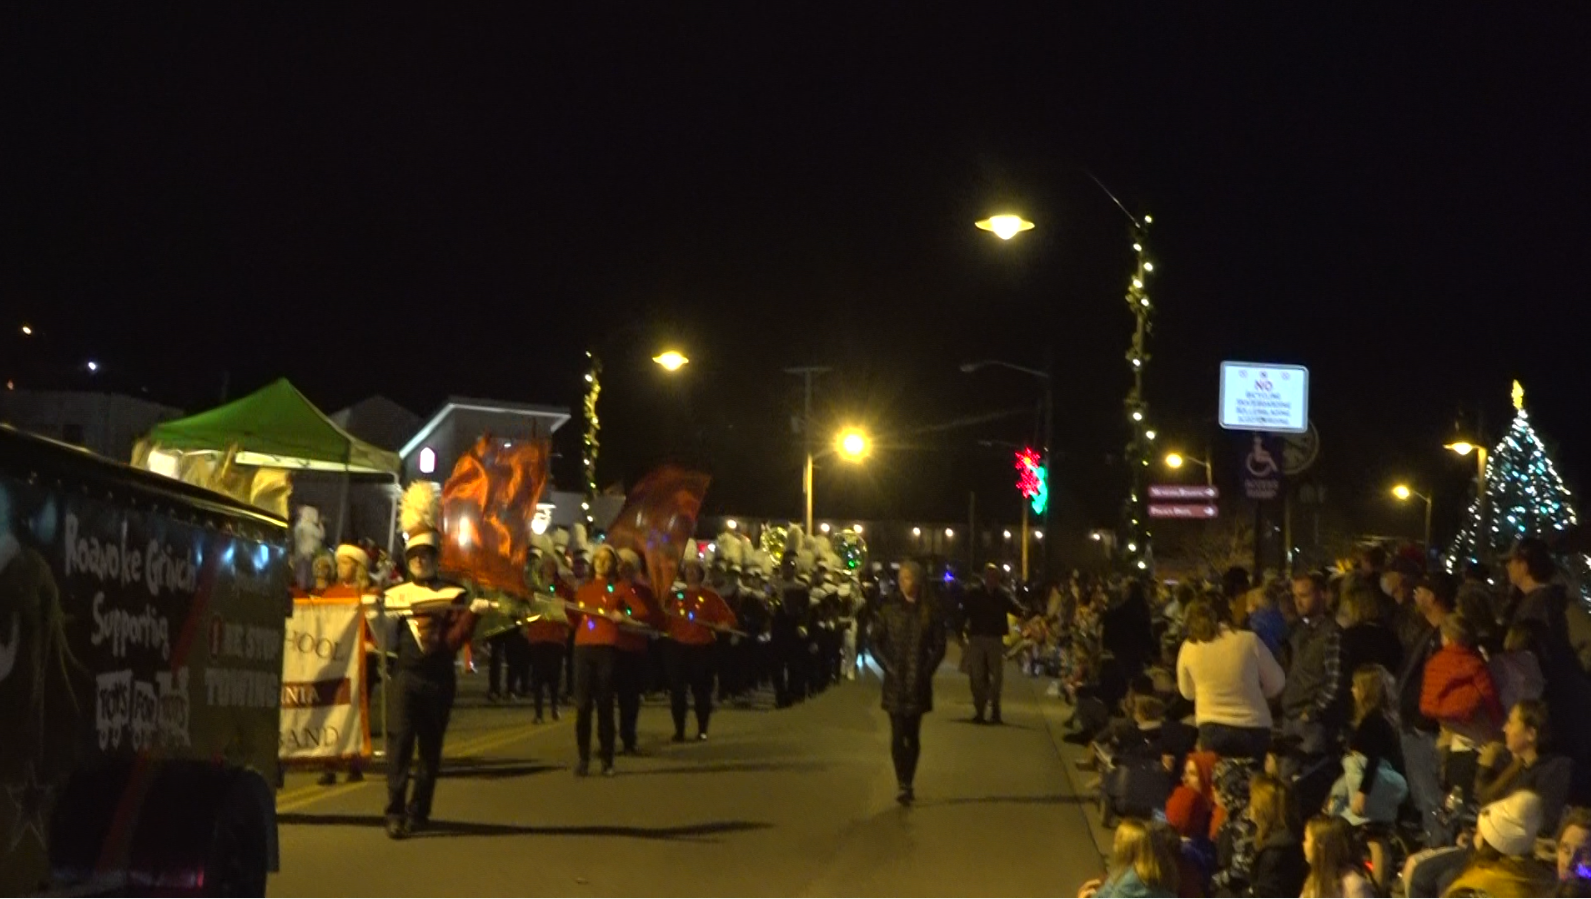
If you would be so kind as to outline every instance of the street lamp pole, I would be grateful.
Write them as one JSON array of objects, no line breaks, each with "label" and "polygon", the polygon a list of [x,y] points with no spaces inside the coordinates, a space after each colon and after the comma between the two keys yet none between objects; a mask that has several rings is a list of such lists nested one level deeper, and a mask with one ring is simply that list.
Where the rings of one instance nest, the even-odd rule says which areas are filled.
[{"label": "street lamp pole", "polygon": [[814,454],[812,440],[812,397],[814,376],[830,372],[830,367],[812,366],[786,368],[786,374],[799,375],[804,378],[804,407],[803,432],[805,455],[803,474],[804,520],[806,533],[810,538],[813,533],[813,510]]}]

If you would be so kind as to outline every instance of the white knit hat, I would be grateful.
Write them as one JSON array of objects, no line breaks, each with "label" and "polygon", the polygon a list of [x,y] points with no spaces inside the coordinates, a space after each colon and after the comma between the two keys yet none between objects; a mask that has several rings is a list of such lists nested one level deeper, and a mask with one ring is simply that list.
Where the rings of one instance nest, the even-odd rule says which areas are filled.
[{"label": "white knit hat", "polygon": [[1477,830],[1484,840],[1505,856],[1529,856],[1533,851],[1536,838],[1542,823],[1543,811],[1540,797],[1533,792],[1519,790],[1482,808],[1477,821]]},{"label": "white knit hat", "polygon": [[367,569],[371,563],[368,553],[362,548],[353,544],[342,544],[336,548],[335,555],[338,559],[345,558],[351,558]]}]

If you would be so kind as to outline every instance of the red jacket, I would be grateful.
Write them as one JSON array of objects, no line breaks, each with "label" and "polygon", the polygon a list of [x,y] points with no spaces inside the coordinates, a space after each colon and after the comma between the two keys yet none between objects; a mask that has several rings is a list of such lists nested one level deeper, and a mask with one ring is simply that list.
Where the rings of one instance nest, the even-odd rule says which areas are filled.
[{"label": "red jacket", "polygon": [[667,621],[667,636],[684,645],[710,645],[715,641],[716,631],[695,622],[731,627],[736,626],[736,618],[724,600],[714,591],[704,588],[690,587],[683,591],[671,593],[666,601]]},{"label": "red jacket", "polygon": [[[650,588],[643,584],[628,585],[630,589],[629,615],[632,619],[661,629],[665,626],[664,616]],[[634,630],[619,630],[616,646],[620,651],[644,653],[648,650],[649,638],[645,633]]]},{"label": "red jacket", "polygon": [[1420,701],[1421,713],[1446,725],[1476,725],[1486,730],[1494,731],[1501,726],[1504,716],[1487,664],[1476,650],[1449,643],[1438,651],[1426,662]]},{"label": "red jacket", "polygon": [[[613,612],[635,616],[637,601],[635,593],[629,584],[622,582],[607,582],[594,578],[576,592],[575,602],[581,607],[598,611]],[[621,631],[617,624],[597,615],[583,615],[576,623],[577,629],[575,641],[576,645],[603,645],[616,646],[620,644]]]},{"label": "red jacket", "polygon": [[[550,643],[565,644],[571,626],[563,621],[540,619],[522,628],[525,636],[530,643]],[[552,593],[555,598],[568,601],[575,601],[575,594],[564,580],[559,579],[554,583]]]}]

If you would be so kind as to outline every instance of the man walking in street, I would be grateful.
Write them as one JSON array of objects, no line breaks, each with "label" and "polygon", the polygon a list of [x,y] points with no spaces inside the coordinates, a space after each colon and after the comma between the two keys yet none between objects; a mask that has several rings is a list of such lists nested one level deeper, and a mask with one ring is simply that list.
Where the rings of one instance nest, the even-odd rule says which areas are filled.
[{"label": "man walking in street", "polygon": [[1004,640],[1009,631],[1008,615],[1021,616],[1021,609],[1002,586],[999,567],[991,562],[984,566],[981,583],[963,595],[959,609],[963,643],[964,667],[969,676],[975,712],[973,723],[986,723],[985,708],[991,712],[988,723],[1002,724],[1001,705],[1005,649]]}]

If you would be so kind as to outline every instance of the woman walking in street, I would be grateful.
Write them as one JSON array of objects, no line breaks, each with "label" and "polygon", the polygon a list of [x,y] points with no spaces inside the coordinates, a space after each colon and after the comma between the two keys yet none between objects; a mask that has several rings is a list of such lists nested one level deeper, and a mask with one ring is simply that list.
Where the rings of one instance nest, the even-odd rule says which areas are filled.
[{"label": "woman walking in street", "polygon": [[892,752],[899,789],[897,801],[908,806],[914,799],[913,781],[920,751],[919,739],[922,715],[932,710],[932,683],[934,675],[946,652],[946,626],[939,608],[927,594],[926,581],[921,564],[908,560],[899,567],[899,592],[881,605],[873,627],[873,653],[883,670],[882,708],[891,716]]}]

